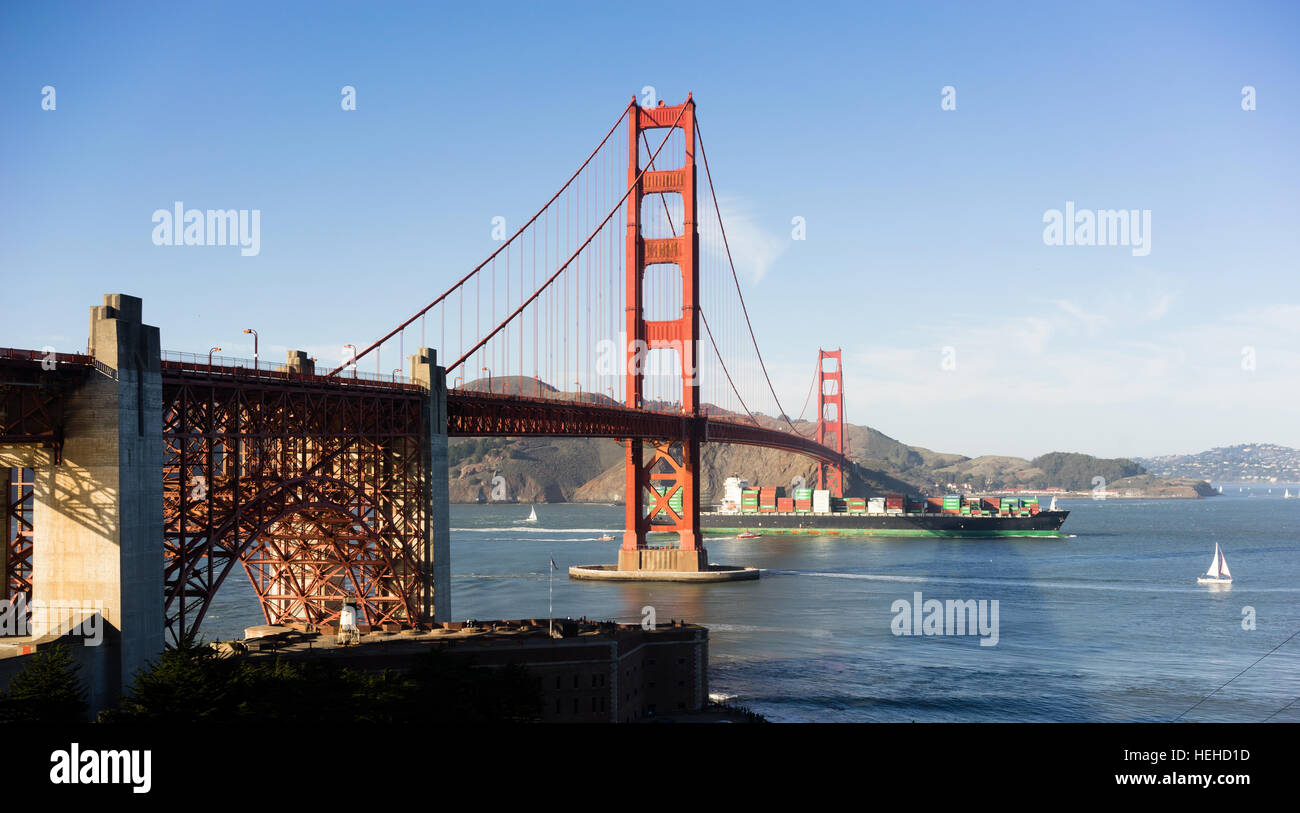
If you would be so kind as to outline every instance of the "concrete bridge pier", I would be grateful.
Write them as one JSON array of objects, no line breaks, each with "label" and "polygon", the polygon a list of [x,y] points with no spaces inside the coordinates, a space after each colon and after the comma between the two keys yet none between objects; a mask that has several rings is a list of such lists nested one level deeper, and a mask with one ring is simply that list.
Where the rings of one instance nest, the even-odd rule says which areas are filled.
[{"label": "concrete bridge pier", "polygon": [[53,608],[33,615],[33,634],[51,633],[68,614],[96,609],[103,618],[102,642],[109,665],[106,685],[97,687],[91,706],[113,704],[138,671],[162,652],[164,644],[163,459],[161,358],[158,328],[143,324],[141,298],[111,293],[90,314],[90,351],[97,365],[82,385],[66,393],[64,405],[64,440],[60,464],[36,467],[34,493],[33,608]]},{"label": "concrete bridge pier", "polygon": [[420,598],[422,621],[451,622],[449,489],[447,395],[445,368],[437,365],[436,350],[421,347],[417,354],[408,357],[409,372],[411,379],[427,388],[429,393],[425,408],[429,441],[426,462],[428,497],[428,524],[422,567],[427,577]]}]

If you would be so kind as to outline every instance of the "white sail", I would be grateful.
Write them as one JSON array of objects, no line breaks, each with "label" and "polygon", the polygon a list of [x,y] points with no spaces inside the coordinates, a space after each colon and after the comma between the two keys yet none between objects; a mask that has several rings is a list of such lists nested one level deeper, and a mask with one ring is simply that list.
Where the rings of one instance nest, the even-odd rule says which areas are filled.
[{"label": "white sail", "polygon": [[526,521],[533,522],[539,521],[535,510],[535,506],[532,506],[530,510],[530,514]]},{"label": "white sail", "polygon": [[1218,564],[1219,576],[1222,578],[1231,579],[1232,577],[1226,562],[1226,558],[1220,550],[1218,557]]},{"label": "white sail", "polygon": [[1221,557],[1221,553],[1217,542],[1211,564],[1206,574],[1206,576],[1213,578],[1218,578],[1220,575],[1219,568]]}]

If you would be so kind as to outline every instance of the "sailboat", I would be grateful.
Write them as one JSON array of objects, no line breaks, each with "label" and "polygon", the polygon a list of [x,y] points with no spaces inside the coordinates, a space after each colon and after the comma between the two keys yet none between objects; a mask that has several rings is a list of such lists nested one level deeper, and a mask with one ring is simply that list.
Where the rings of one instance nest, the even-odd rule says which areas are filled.
[{"label": "sailboat", "polygon": [[1291,492],[1290,494],[1289,489],[1286,489],[1284,493],[1284,499],[1291,499],[1292,497]]},{"label": "sailboat", "polygon": [[1225,558],[1216,541],[1214,557],[1208,571],[1197,579],[1199,584],[1232,584],[1232,576],[1228,568]]},{"label": "sailboat", "polygon": [[1223,487],[1221,484],[1218,488],[1218,491],[1221,495],[1223,492]]},{"label": "sailboat", "polygon": [[535,510],[535,506],[530,507],[530,515],[523,521],[530,522],[537,522],[538,518]]}]

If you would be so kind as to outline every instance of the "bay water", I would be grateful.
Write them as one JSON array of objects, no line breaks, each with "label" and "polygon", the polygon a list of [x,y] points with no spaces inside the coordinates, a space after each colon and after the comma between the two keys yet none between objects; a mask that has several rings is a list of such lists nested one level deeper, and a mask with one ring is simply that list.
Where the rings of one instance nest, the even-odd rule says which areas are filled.
[{"label": "bay water", "polygon": [[[623,517],[621,505],[538,504],[536,523],[525,522],[530,505],[461,505],[452,507],[452,618],[459,619],[545,617],[552,602],[554,615],[639,622],[652,612],[659,623],[678,618],[710,627],[710,690],[778,721],[1300,721],[1300,680],[1300,622],[1300,499],[1284,500],[1281,486],[1225,487],[1223,496],[1199,500],[1068,500],[1058,505],[1071,511],[1060,539],[932,539],[832,536],[705,537],[711,561],[764,568],[760,581],[717,584],[585,582],[568,579],[569,565],[616,562]],[[921,600],[997,602],[996,644],[992,634],[898,634],[919,593]],[[247,578],[235,572],[216,599],[201,631],[206,639],[242,637],[243,627],[264,622]],[[1218,542],[1236,579],[1228,588],[1197,585]]]}]

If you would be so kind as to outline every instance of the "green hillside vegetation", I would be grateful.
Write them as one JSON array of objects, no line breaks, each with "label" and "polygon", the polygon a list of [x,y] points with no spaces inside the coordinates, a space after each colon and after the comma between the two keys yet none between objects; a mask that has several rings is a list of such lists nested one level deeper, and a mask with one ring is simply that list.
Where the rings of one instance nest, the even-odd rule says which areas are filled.
[{"label": "green hillside vegetation", "polygon": [[1101,477],[1107,483],[1146,473],[1141,465],[1127,458],[1103,459],[1084,454],[1074,453],[1052,452],[1035,458],[1030,464],[1042,470],[1044,479],[1043,486],[1057,486],[1073,491],[1086,491],[1100,485],[1094,478]]}]

